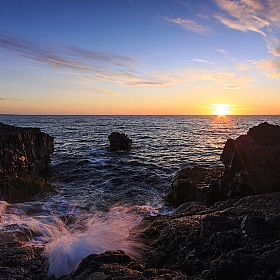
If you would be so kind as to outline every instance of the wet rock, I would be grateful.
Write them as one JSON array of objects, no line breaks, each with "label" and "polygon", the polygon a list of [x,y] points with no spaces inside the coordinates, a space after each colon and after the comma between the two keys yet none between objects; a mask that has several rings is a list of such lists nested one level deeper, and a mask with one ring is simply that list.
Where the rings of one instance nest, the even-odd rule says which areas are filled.
[{"label": "wet rock", "polygon": [[[147,217],[133,231],[133,238],[148,246],[148,250],[142,251],[142,261],[134,260],[122,251],[108,251],[102,254],[96,254],[90,255],[83,259],[76,270],[67,276],[62,276],[58,279],[103,279],[137,279],[142,280],[149,279],[208,280],[215,279],[219,280],[230,279],[279,279],[280,273],[280,233],[279,229],[280,193],[276,193],[250,196],[240,199],[235,199],[219,202],[210,207],[200,204],[190,203],[189,207],[177,214],[153,216]],[[1,232],[0,237],[0,249],[2,256],[0,263],[0,279],[48,279],[46,260],[40,256],[40,250],[33,247],[20,246],[31,237],[27,235],[12,234]]]},{"label": "wet rock", "polygon": [[145,265],[133,260],[122,251],[106,251],[105,253],[98,255],[94,254],[87,257],[82,261],[77,269],[71,275],[67,276],[63,276],[58,279],[70,280],[71,279],[79,280],[88,279],[101,279],[99,280],[112,279],[119,280],[126,279],[130,280],[161,279],[168,279],[181,280],[186,279],[182,273],[165,269],[146,269]]},{"label": "wet rock", "polygon": [[241,224],[241,228],[249,237],[258,238],[269,238],[273,236],[275,230],[265,221],[265,217],[260,216],[262,215],[257,215],[254,213],[250,215],[246,215],[243,219]]},{"label": "wet rock", "polygon": [[110,142],[110,146],[109,150],[111,151],[126,150],[130,150],[132,145],[132,140],[128,138],[126,134],[117,132],[112,132],[108,137],[108,138]]},{"label": "wet rock", "polygon": [[0,279],[13,279],[32,280],[38,279],[47,280],[47,267],[45,264],[46,260],[41,256],[42,250],[31,246],[23,246],[20,240],[21,238],[15,234],[13,235],[9,233],[1,232],[0,235],[0,249],[1,253],[0,264]]},{"label": "wet rock", "polygon": [[16,127],[0,123],[0,199],[11,202],[24,200],[28,199],[32,196],[37,194],[45,188],[49,187],[47,182],[50,172],[48,164],[50,161],[50,156],[54,149],[53,142],[54,138],[45,133],[41,132],[39,128],[28,128]]}]

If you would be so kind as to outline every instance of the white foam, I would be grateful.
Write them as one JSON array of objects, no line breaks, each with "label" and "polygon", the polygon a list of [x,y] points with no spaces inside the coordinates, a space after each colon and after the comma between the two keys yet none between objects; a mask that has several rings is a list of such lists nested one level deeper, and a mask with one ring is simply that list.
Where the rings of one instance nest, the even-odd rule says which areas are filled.
[{"label": "white foam", "polygon": [[107,250],[124,250],[128,255],[136,257],[137,253],[134,246],[135,244],[127,239],[130,229],[139,223],[139,217],[132,214],[127,214],[128,209],[119,207],[113,209],[105,215],[101,213],[86,217],[82,216],[77,220],[73,228],[66,232],[61,232],[60,236],[57,237],[50,241],[46,246],[44,254],[49,259],[49,275],[53,274],[57,277],[69,274],[76,269],[81,260],[90,254],[99,254],[104,252]]},{"label": "white foam", "polygon": [[98,212],[91,209],[87,212],[74,213],[75,211],[71,214],[70,224],[66,225],[61,218],[53,215],[43,215],[27,216],[23,211],[18,211],[19,208],[24,209],[18,205],[12,205],[7,212],[4,212],[9,203],[1,202],[0,207],[2,221],[0,224],[0,230],[23,233],[27,242],[23,243],[23,246],[35,246],[44,248],[44,256],[47,257],[49,265],[49,274],[58,277],[69,274],[76,269],[81,260],[90,254],[99,254],[109,250],[123,250],[130,256],[134,258],[139,258],[139,249],[146,247],[134,241],[129,240],[129,231],[141,221],[143,215],[145,215],[157,212],[157,210],[150,206],[125,207],[121,206],[114,207],[108,212]]}]

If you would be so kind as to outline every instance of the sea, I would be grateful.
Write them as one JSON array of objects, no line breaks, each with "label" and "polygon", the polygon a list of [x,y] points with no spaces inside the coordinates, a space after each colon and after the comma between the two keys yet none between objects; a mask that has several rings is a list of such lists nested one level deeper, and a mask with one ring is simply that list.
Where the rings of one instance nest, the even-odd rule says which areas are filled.
[{"label": "sea", "polygon": [[[138,225],[146,216],[170,214],[174,212],[174,207],[166,202],[165,198],[171,188],[172,178],[180,168],[196,166],[213,167],[221,166],[220,157],[227,138],[235,139],[248,131],[252,127],[264,122],[272,124],[280,124],[280,116],[132,116],[111,116],[83,115],[79,116],[53,115],[0,115],[0,122],[11,125],[23,127],[36,127],[54,137],[55,150],[51,157],[51,164],[53,175],[51,182],[55,191],[38,196],[30,201],[10,204],[4,201],[0,201],[0,212],[1,218],[0,231],[20,232],[28,236],[28,241],[23,242],[22,246],[36,246],[44,249],[44,256],[48,258],[49,273],[58,277],[64,274],[70,274],[86,255],[103,253],[107,250],[122,250],[137,259],[137,245],[129,236],[130,230]],[[110,152],[108,136],[114,131],[124,133],[132,140],[132,149],[127,151]]]}]

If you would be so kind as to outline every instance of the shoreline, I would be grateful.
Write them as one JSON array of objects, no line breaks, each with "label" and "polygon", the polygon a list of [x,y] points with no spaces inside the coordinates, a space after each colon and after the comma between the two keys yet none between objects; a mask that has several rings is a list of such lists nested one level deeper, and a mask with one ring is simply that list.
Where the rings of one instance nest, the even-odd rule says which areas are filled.
[{"label": "shoreline", "polygon": [[[264,135],[269,136],[265,141],[270,141],[268,146],[261,135],[256,129],[249,130],[248,136],[257,135],[258,145],[254,146],[243,137],[237,138],[235,144],[236,149],[247,151],[240,154],[230,149],[223,156],[226,172],[223,176],[208,182],[208,195],[216,195],[210,204],[204,203],[205,196],[201,201],[197,201],[197,195],[186,198],[178,204],[187,203],[174,214],[152,216],[144,219],[140,224],[131,230],[130,238],[150,248],[142,251],[144,262],[137,262],[121,251],[110,251],[97,255],[90,255],[83,260],[75,271],[67,276],[62,276],[58,279],[83,279],[87,276],[93,279],[124,279],[157,279],[198,279],[233,279],[250,279],[257,276],[261,279],[276,279],[280,274],[280,269],[278,265],[280,261],[280,230],[279,226],[280,216],[280,191],[273,192],[275,183],[279,190],[278,177],[278,168],[276,174],[269,170],[270,174],[274,174],[266,186],[267,193],[249,193],[261,189],[245,177],[250,173],[242,173],[244,167],[239,163],[244,161],[243,156],[250,159],[254,155],[269,155],[269,165],[274,159],[271,155],[278,154],[280,133],[275,133],[274,129],[280,130],[278,126],[272,126],[273,132],[268,134],[267,125],[258,128],[265,131]],[[15,276],[21,279],[39,279],[48,279],[46,261],[42,255],[42,248],[28,247],[22,247],[32,235],[32,230],[27,234],[17,233],[11,237],[5,236],[5,232],[1,232],[1,253],[5,257],[0,264],[1,268],[0,275],[5,279]],[[255,163],[259,167],[258,171],[267,181],[264,171],[268,161],[247,160],[246,171],[255,172]],[[194,177],[185,174],[184,183],[180,187],[189,189],[191,183],[192,189],[196,192]],[[263,143],[265,154],[261,152],[260,143]],[[250,144],[249,148],[243,148],[243,143]],[[241,154],[234,158],[231,154],[236,155]],[[263,177],[258,177],[259,183]],[[226,181],[228,188],[224,188]],[[57,279],[53,275],[50,279]]]}]

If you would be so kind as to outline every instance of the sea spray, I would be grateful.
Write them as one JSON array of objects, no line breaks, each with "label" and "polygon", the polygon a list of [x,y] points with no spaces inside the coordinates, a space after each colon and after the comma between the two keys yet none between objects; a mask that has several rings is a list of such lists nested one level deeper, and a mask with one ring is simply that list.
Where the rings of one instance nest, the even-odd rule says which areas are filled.
[{"label": "sea spray", "polygon": [[[13,204],[9,204],[4,201],[0,203],[1,219],[0,232],[10,232],[19,243],[24,247],[34,246],[44,250],[43,255],[47,260],[48,270],[49,276],[54,275],[58,277],[69,274],[76,269],[81,260],[90,254],[97,254],[102,253],[108,250],[124,250],[128,255],[134,259],[141,259],[141,252],[147,248],[137,240],[132,238],[129,234],[130,230],[140,223],[143,217],[157,214],[159,210],[150,205],[132,206],[112,206],[108,212],[97,211],[94,206],[86,211],[79,207],[69,206],[69,212],[62,216],[54,215],[52,209],[47,205],[43,203],[32,202]],[[135,236],[135,229],[132,234]]]},{"label": "sea spray", "polygon": [[49,242],[46,246],[44,254],[48,259],[49,263],[49,275],[54,275],[58,277],[69,274],[76,269],[81,260],[90,254],[99,254],[109,250],[124,250],[127,254],[133,258],[139,258],[138,248],[146,246],[140,245],[137,241],[129,240],[129,230],[138,224],[141,219],[138,214],[132,213],[131,208],[121,207],[113,207],[106,215],[103,213],[99,213],[89,216],[82,214],[77,217],[75,222],[67,232],[61,232],[61,235]]}]

